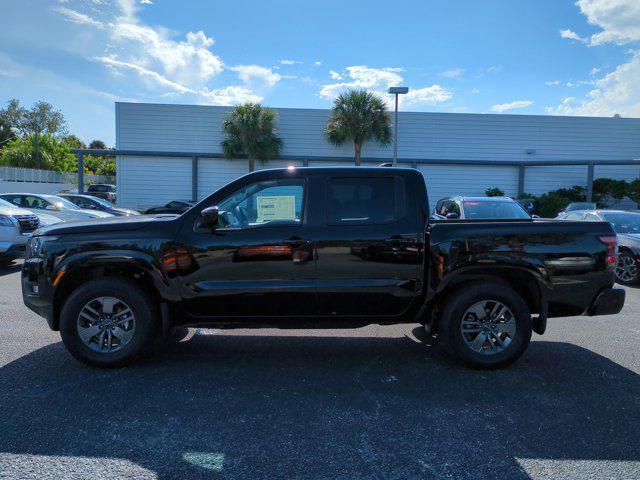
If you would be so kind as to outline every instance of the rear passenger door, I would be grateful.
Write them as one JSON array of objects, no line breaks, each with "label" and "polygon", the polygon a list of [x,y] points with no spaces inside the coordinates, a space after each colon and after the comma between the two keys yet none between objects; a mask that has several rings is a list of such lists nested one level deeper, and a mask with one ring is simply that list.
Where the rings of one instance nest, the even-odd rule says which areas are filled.
[{"label": "rear passenger door", "polygon": [[376,175],[367,171],[366,177],[355,174],[327,178],[324,187],[324,224],[316,236],[319,312],[324,315],[335,316],[393,316],[402,314],[411,304],[417,293],[419,257],[417,214],[411,183],[400,175]]}]

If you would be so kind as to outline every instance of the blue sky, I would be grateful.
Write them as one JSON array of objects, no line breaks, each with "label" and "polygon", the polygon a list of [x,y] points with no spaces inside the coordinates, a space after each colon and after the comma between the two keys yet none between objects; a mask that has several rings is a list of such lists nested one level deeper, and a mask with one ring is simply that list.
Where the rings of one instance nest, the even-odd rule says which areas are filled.
[{"label": "blue sky", "polygon": [[329,108],[334,95],[347,88],[365,88],[383,95],[389,85],[408,85],[412,91],[402,99],[402,110],[486,113],[640,116],[640,0],[496,0],[379,2],[375,1],[298,1],[40,0],[4,0],[0,45],[0,103],[16,97],[26,104],[43,99],[63,110],[71,131],[85,140],[99,138],[114,144],[114,101],[124,101],[226,105],[251,100],[275,107]]}]

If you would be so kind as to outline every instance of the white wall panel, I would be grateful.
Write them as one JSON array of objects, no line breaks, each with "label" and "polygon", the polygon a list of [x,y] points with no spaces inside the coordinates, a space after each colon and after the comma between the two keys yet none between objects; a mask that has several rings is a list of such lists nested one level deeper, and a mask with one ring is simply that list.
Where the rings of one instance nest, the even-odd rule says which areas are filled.
[{"label": "white wall panel", "polygon": [[586,187],[587,183],[587,166],[544,166],[542,167],[526,167],[525,172],[524,193],[537,195],[561,188],[566,188],[578,185]]},{"label": "white wall panel", "polygon": [[199,158],[198,163],[198,201],[206,197],[228,183],[248,173],[248,163],[246,159],[236,159],[232,160]]},{"label": "white wall panel", "polygon": [[117,177],[118,204],[126,208],[142,210],[150,206],[164,204],[172,200],[191,199],[191,159],[165,157],[167,158],[122,156],[118,159],[119,167],[119,173]]},{"label": "white wall panel", "polygon": [[475,166],[453,165],[419,165],[419,170],[423,173],[429,196],[430,210],[434,210],[436,202],[441,198],[455,195],[478,196],[484,196],[486,189],[497,187],[503,190],[506,196],[511,196],[515,197],[517,194],[518,168],[509,166]]}]

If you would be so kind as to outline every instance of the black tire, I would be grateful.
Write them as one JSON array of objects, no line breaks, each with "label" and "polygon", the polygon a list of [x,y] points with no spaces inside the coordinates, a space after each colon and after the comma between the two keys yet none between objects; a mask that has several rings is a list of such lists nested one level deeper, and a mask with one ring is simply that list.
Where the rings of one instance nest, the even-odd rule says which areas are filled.
[{"label": "black tire", "polygon": [[[158,325],[158,310],[147,293],[132,281],[116,278],[107,277],[86,283],[73,292],[65,302],[60,315],[60,331],[63,342],[70,353],[78,360],[93,367],[106,368],[120,367],[131,363],[149,350],[152,345]],[[135,330],[130,341],[119,350],[111,352],[100,352],[90,349],[81,339],[78,330],[78,316],[85,305],[93,299],[104,296],[116,298],[126,303],[132,311],[135,318]]]},{"label": "black tire", "polygon": [[[445,348],[469,366],[474,368],[489,369],[504,367],[516,361],[528,347],[532,333],[532,324],[531,315],[526,304],[520,296],[506,285],[498,283],[487,283],[485,284],[472,284],[464,286],[454,292],[448,297],[441,314],[440,331]],[[462,323],[468,309],[482,301],[500,302],[511,311],[515,325],[515,336],[504,349],[496,353],[485,354],[479,353],[471,348],[466,342],[462,332]],[[485,345],[497,345],[496,341],[489,341],[488,336]],[[488,352],[492,351],[487,347]]]},{"label": "black tire", "polygon": [[[637,285],[640,281],[640,266],[637,264],[635,255],[627,251],[621,251],[618,256],[618,263],[616,266],[616,282],[623,285]],[[635,274],[631,274],[631,277],[626,279],[621,278],[620,273],[620,269],[623,265],[621,264],[626,261],[627,261],[637,266],[635,272]]]}]

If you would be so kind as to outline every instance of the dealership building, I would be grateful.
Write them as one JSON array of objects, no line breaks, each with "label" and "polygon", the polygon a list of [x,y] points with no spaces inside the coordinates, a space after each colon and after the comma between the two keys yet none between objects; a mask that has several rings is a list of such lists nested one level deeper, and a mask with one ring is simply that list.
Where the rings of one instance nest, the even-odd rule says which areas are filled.
[{"label": "dealership building", "polygon": [[[580,185],[588,187],[590,179],[603,177],[631,180],[640,177],[640,165],[630,163],[640,158],[640,119],[615,117],[572,117],[525,115],[399,112],[398,165],[418,168],[424,175],[433,208],[438,198],[451,195],[483,195],[487,188],[498,187],[511,197],[522,193],[539,194],[559,188]],[[138,209],[179,199],[202,199],[228,182],[248,172],[248,162],[244,159],[225,160],[222,156],[220,142],[225,138],[220,125],[232,107],[133,103],[116,103],[116,149],[123,153],[117,156],[117,175],[118,203],[125,207]],[[278,115],[277,132],[283,142],[280,158],[256,163],[256,169],[301,166],[353,165],[353,144],[349,142],[339,148],[329,144],[322,133],[330,111],[319,109],[274,108]],[[377,165],[391,160],[393,147],[380,147],[374,141],[364,144],[362,153],[365,165]]]}]

